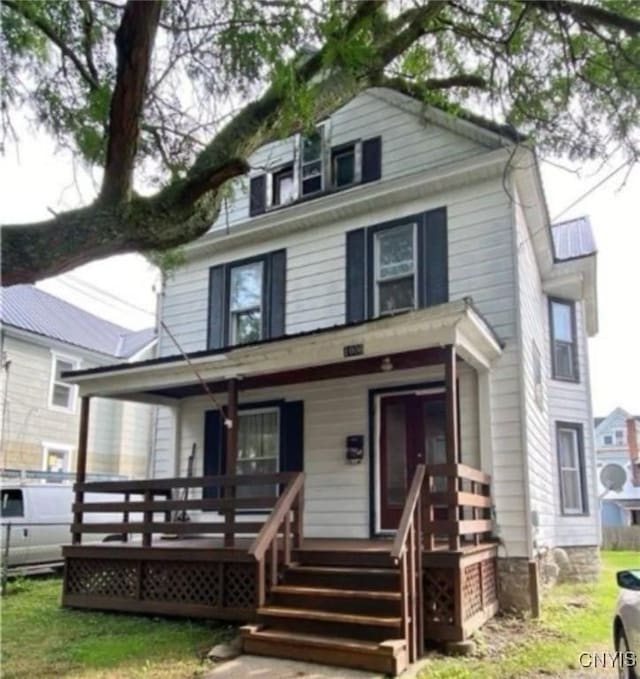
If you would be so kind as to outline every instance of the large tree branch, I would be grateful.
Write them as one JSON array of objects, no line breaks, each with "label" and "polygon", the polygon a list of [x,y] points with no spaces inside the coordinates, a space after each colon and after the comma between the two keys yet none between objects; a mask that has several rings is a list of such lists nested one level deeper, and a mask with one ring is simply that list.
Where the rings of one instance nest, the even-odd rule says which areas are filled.
[{"label": "large tree branch", "polygon": [[632,17],[614,12],[599,6],[566,0],[540,0],[532,6],[538,9],[550,13],[558,13],[570,16],[578,21],[592,23],[622,30],[631,36],[640,34],[640,21]]},{"label": "large tree branch", "polygon": [[68,45],[65,39],[57,33],[51,25],[42,17],[33,12],[30,4],[13,0],[1,0],[2,4],[19,14],[31,24],[43,33],[61,52],[66,57],[71,61],[82,78],[91,89],[97,89],[99,86],[99,82],[85,66],[82,61],[78,56]]},{"label": "large tree branch", "polygon": [[[240,110],[198,156],[185,178],[174,180],[150,199],[128,196],[141,115],[135,115],[136,106],[141,108],[157,14],[153,13],[153,22],[138,15],[128,26],[141,41],[119,32],[119,58],[123,59],[112,103],[112,124],[105,183],[101,196],[92,206],[60,215],[52,220],[31,226],[8,225],[3,231],[3,253],[4,284],[29,282],[60,273],[97,258],[123,252],[165,249],[192,241],[207,231],[219,213],[222,193],[220,189],[227,181],[248,171],[247,157],[270,138],[287,131],[278,128],[289,93],[281,87],[272,86],[260,97]],[[356,68],[327,60],[330,47],[324,47],[309,58],[293,62],[297,84],[312,88],[315,119],[329,114],[367,86],[379,83],[381,62],[359,64]],[[339,39],[348,40],[358,32],[366,21],[375,20],[373,49],[388,63],[400,55],[437,15],[445,3],[432,1],[418,12],[412,8],[401,15],[399,32],[389,30],[390,23],[381,12],[382,4],[375,2],[359,2],[353,15],[340,33]],[[457,77],[433,82],[434,87],[478,85],[478,81],[471,76]],[[129,3],[124,12],[150,12],[151,3]],[[135,96],[118,89],[132,78]],[[117,174],[118,167],[124,176]]]},{"label": "large tree branch", "polygon": [[144,2],[129,0],[125,8],[116,36],[117,64],[116,83],[112,97],[109,120],[109,133],[103,182],[99,199],[104,204],[125,202],[129,197],[132,184],[134,163],[140,129],[141,116],[146,92],[151,58],[161,7],[160,0],[148,0]]}]

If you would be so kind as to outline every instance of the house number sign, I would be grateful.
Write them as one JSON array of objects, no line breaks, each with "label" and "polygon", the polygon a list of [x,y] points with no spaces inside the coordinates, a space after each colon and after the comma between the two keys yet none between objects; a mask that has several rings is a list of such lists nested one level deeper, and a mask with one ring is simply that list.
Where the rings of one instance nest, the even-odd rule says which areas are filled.
[{"label": "house number sign", "polygon": [[364,355],[364,344],[353,344],[351,345],[347,345],[343,347],[343,354],[345,358],[356,356]]}]

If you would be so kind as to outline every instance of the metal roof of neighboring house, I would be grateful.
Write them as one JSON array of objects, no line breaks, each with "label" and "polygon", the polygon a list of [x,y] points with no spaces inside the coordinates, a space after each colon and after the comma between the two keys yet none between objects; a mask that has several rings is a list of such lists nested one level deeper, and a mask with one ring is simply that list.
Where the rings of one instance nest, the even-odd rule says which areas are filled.
[{"label": "metal roof of neighboring house", "polygon": [[588,256],[596,253],[596,246],[591,225],[588,217],[585,216],[555,224],[551,227],[553,239],[555,259],[558,261],[564,261]]},{"label": "metal roof of neighboring house", "polygon": [[129,358],[150,343],[155,338],[155,328],[149,328],[139,331],[133,331],[103,319],[30,285],[16,285],[0,288],[0,320],[3,324],[48,337],[95,352],[118,358]]}]

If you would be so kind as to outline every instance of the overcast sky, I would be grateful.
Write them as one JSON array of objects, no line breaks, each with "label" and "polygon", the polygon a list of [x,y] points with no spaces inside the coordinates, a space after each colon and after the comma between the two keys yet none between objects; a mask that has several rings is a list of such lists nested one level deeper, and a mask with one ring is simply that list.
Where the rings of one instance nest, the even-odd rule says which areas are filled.
[{"label": "overcast sky", "polygon": [[[640,341],[640,168],[636,168],[628,177],[624,186],[625,170],[620,172],[561,216],[562,220],[585,214],[590,216],[598,248],[598,280],[599,334],[589,342],[594,415],[605,415],[618,405],[640,415],[640,360],[637,355]],[[47,219],[50,210],[59,211],[88,202],[93,193],[92,183],[87,174],[74,166],[68,153],[56,152],[52,140],[32,133],[23,136],[18,150],[11,149],[3,159],[0,169],[1,202],[0,219],[3,223]],[[83,266],[66,275],[43,282],[40,287],[113,321],[134,329],[152,325],[157,273],[143,258],[136,255],[125,255]],[[581,195],[586,193],[618,166],[615,162],[596,173],[597,166],[581,166],[579,175],[543,163],[542,172],[552,221]]]}]

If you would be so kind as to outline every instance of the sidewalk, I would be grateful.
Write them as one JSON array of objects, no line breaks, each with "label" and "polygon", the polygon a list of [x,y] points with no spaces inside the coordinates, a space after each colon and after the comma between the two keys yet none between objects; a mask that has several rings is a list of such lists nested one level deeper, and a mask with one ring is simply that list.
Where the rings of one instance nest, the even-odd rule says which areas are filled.
[{"label": "sidewalk", "polygon": [[243,654],[232,660],[222,661],[204,675],[202,679],[384,679],[383,675],[360,671],[276,658],[248,655]]}]

